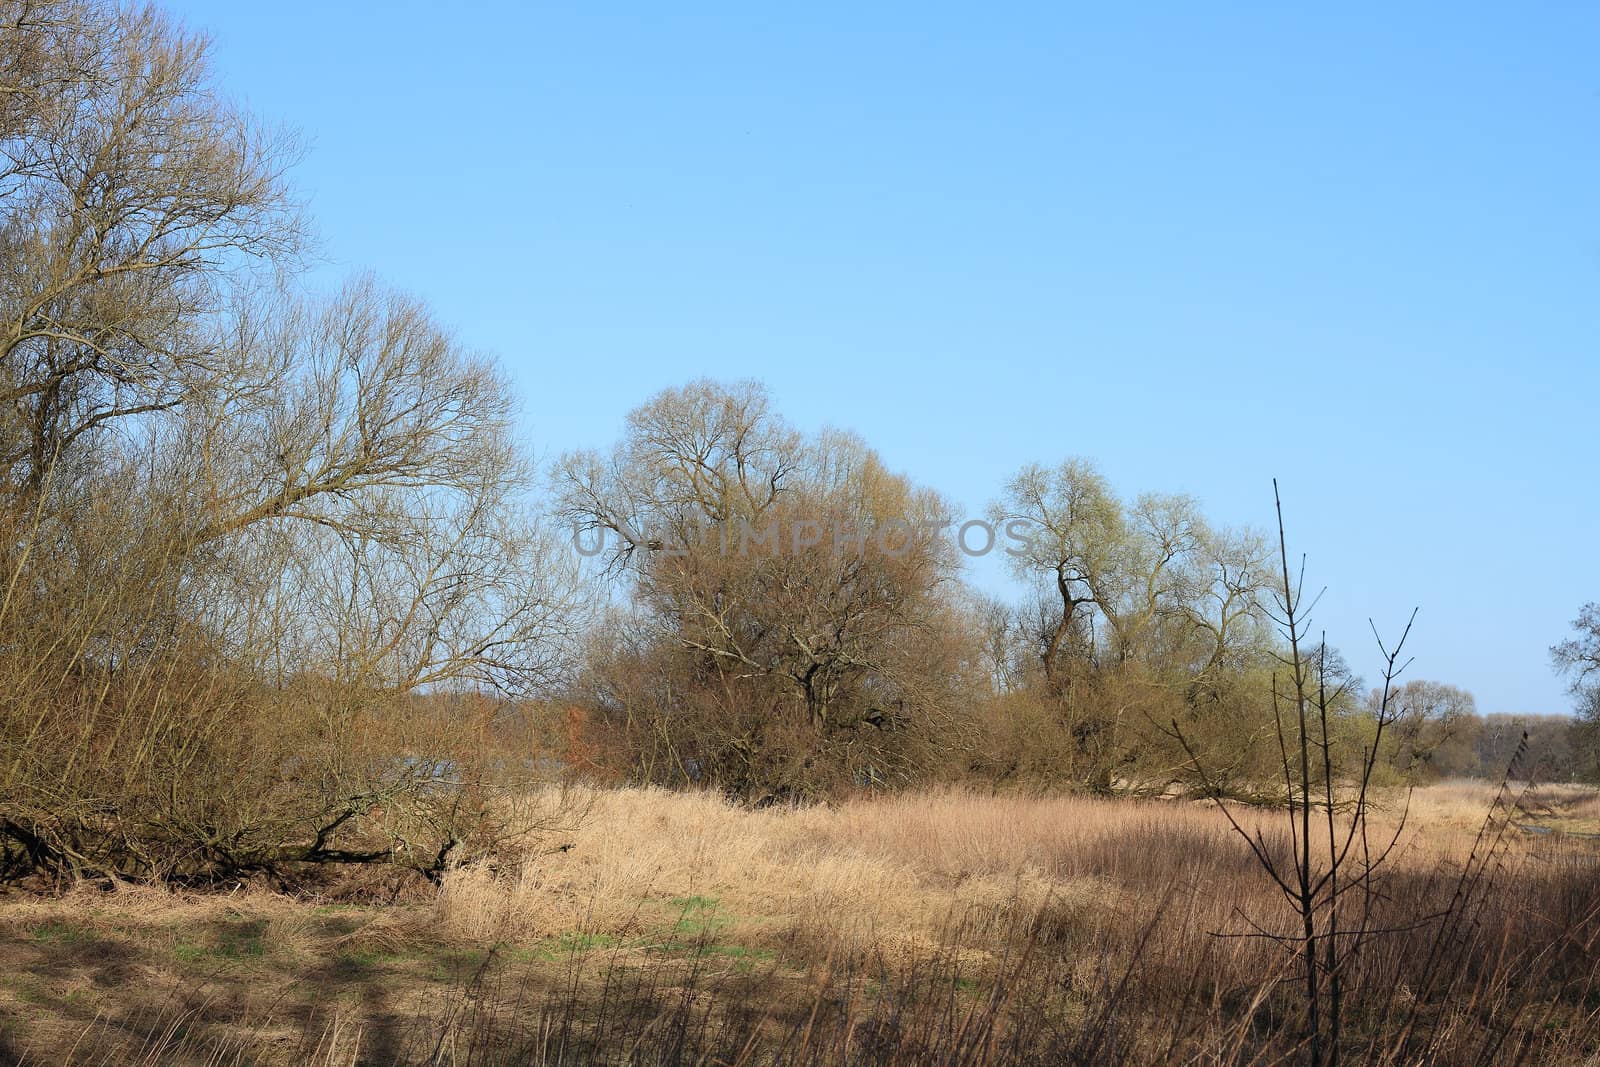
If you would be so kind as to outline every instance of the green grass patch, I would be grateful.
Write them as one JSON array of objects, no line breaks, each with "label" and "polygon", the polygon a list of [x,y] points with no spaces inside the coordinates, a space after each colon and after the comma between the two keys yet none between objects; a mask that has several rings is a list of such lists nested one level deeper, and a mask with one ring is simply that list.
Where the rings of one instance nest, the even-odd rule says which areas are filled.
[{"label": "green grass patch", "polygon": [[92,930],[66,921],[52,920],[30,927],[31,937],[37,942],[49,944],[88,944],[98,939]]},{"label": "green grass patch", "polygon": [[690,896],[673,898],[668,901],[672,906],[687,912],[692,910],[705,911],[714,910],[720,906],[717,898],[700,895],[692,895]]},{"label": "green grass patch", "polygon": [[731,924],[735,920],[722,911],[716,898],[695,895],[673,899],[669,902],[679,913],[673,930],[677,934],[703,938]]},{"label": "green grass patch", "polygon": [[430,960],[429,975],[430,979],[437,982],[453,982],[472,975],[484,963],[489,950],[479,949],[446,948],[434,950],[428,954]]},{"label": "green grass patch", "polygon": [[25,1003],[36,1006],[47,1006],[52,1002],[52,998],[38,981],[30,978],[15,982],[10,987],[19,1000]]},{"label": "green grass patch", "polygon": [[266,920],[246,920],[217,924],[207,933],[199,937],[180,938],[173,946],[173,954],[178,960],[191,963],[209,961],[252,960],[264,957],[268,951],[264,937],[268,924]]},{"label": "green grass patch", "polygon": [[670,940],[643,946],[646,951],[664,954],[722,958],[753,963],[759,961],[769,961],[777,958],[773,950],[733,943],[721,943],[698,940]]},{"label": "green grass patch", "polygon": [[559,946],[567,952],[583,952],[598,948],[614,946],[617,942],[613,936],[598,932],[567,931],[556,940]]},{"label": "green grass patch", "polygon": [[613,947],[620,943],[614,936],[600,932],[590,932],[571,929],[532,948],[510,950],[511,958],[526,961],[554,962],[597,949]]}]

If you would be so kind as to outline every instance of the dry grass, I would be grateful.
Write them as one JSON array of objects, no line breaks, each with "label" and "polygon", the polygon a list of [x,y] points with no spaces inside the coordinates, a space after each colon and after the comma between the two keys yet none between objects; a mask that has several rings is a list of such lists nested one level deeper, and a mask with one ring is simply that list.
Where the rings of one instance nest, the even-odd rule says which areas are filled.
[{"label": "dry grass", "polygon": [[[576,928],[613,935],[636,933],[660,921],[679,922],[684,900],[714,905],[726,935],[775,943],[797,928],[826,927],[852,945],[926,947],[964,910],[1038,907],[1050,896],[1089,904],[1107,890],[1092,875],[1062,866],[1065,857],[1121,819],[1142,817],[1111,803],[984,798],[956,793],[856,802],[837,807],[742,809],[712,794],[688,794],[648,789],[604,792],[594,795],[589,819],[563,842],[569,850],[530,857],[511,871],[462,870],[447,879],[436,908],[441,929],[471,940],[528,941]],[[1101,819],[1102,828],[1083,834],[1085,819]]]},{"label": "dry grass", "polygon": [[[479,1050],[459,1062],[580,1062],[617,1053],[612,1042],[652,1042],[670,1018],[699,1028],[653,1062],[694,1062],[732,1034],[772,1053],[765,1062],[830,1062],[821,1049],[871,1062],[925,1062],[906,1042],[928,1027],[944,1035],[928,1063],[982,1030],[984,1052],[955,1062],[1027,1062],[1040,1041],[1066,1059],[1160,1062],[1178,1054],[1223,1062],[1293,1055],[1292,961],[1270,940],[1216,935],[1284,927],[1289,913],[1217,811],[1204,804],[938,792],[804,808],[742,809],[712,795],[633,789],[590,792],[580,824],[499,863],[454,871],[433,900],[406,906],[327,907],[263,891],[187,895],[154,888],[83,889],[59,898],[8,896],[0,908],[12,981],[0,983],[0,1004],[15,1014],[0,1033],[0,1052],[30,1048],[32,1063],[69,1038],[118,1054],[79,1062],[431,1062],[425,1045],[446,1039]],[[1447,937],[1427,926],[1380,942],[1350,975],[1352,1028],[1377,1063],[1375,1036],[1398,1031],[1412,1006],[1435,996],[1418,969],[1438,943],[1436,968],[1460,970],[1463,984],[1415,1023],[1440,1062],[1489,1062],[1487,1033],[1556,1061],[1596,1047],[1593,982],[1600,843],[1572,834],[1526,834],[1513,829],[1480,852],[1470,922]],[[1479,783],[1446,783],[1414,794],[1381,921],[1397,924],[1448,904],[1494,795]],[[1572,787],[1542,787],[1508,821],[1577,831],[1598,821],[1597,793]],[[566,1043],[526,1056],[531,1026]],[[1388,796],[1377,824],[1396,826],[1404,798]],[[857,1045],[870,1030],[887,1043],[870,1056]],[[572,800],[552,794],[524,801],[552,808]],[[1271,813],[1254,813],[1275,842]]]},{"label": "dry grass", "polygon": [[[1253,879],[1257,872],[1246,850],[1212,806],[1185,802],[995,795],[950,791],[854,801],[834,806],[749,810],[713,794],[629,789],[593,792],[583,806],[589,814],[573,831],[514,865],[459,870],[448,878],[435,908],[440,929],[466,940],[524,942],[576,929],[619,936],[638,932],[690,899],[715,899],[730,933],[773,942],[777,932],[822,923],[857,946],[924,945],[971,911],[1034,910],[1050,900],[1056,907],[1113,910],[1125,893],[1144,900],[1153,885],[1166,883],[1200,892]],[[1406,821],[1395,863],[1400,870],[1429,871],[1445,859],[1465,857],[1495,797],[1496,786],[1454,782],[1382,798],[1374,829],[1388,832]],[[1527,822],[1575,827],[1600,817],[1600,795],[1582,786],[1540,787],[1529,795]],[[1245,822],[1274,833],[1282,816],[1246,810]],[[1524,852],[1535,842],[1517,839]]]}]

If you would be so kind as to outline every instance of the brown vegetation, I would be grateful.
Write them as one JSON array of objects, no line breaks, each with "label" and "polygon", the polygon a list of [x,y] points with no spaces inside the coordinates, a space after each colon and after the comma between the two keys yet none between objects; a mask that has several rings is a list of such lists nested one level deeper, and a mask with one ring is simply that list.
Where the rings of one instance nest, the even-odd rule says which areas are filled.
[{"label": "brown vegetation", "polygon": [[1,7],[4,120],[0,141],[0,553],[0,873],[16,876],[206,879],[300,862],[392,860],[436,873],[477,834],[488,767],[461,722],[425,712],[414,698],[489,688],[514,695],[549,678],[569,615],[570,575],[527,519],[527,465],[510,437],[513,404],[495,366],[462,350],[416,302],[360,279],[330,298],[299,292],[282,280],[301,247],[301,221],[283,177],[294,143],[264,130],[216,93],[201,40],[154,11],[76,0]]},{"label": "brown vegetation", "polygon": [[11,972],[0,1052],[34,1062],[1012,1063],[1017,1062],[1581,1062],[1600,1054],[1593,793],[1580,789],[1426,785],[1451,774],[1573,781],[1596,775],[1600,612],[1590,605],[1554,652],[1585,720],[1479,718],[1466,691],[1416,679],[1380,644],[1376,692],[1325,638],[1312,641],[1285,536],[1218,527],[1182,494],[1120,495],[1087,459],[1023,465],[988,506],[987,541],[1028,590],[1018,605],[983,596],[962,582],[970,524],[851,433],[794,429],[758,383],[695,382],[643,399],[613,450],[563,455],[545,478],[515,437],[515,401],[496,362],[463,348],[418,301],[363,277],[321,294],[296,277],[308,230],[286,173],[299,147],[232,104],[213,83],[205,42],[156,10],[97,0],[0,0],[0,884],[26,889],[0,906]]},{"label": "brown vegetation", "polygon": [[[5,1047],[24,1062],[58,1062],[76,1041],[75,1063],[115,1062],[139,1051],[147,1062],[435,1062],[441,1047],[464,1063],[690,1062],[771,1063],[1294,1062],[1300,995],[1293,961],[1274,940],[1244,935],[1287,918],[1247,849],[1210,804],[940,793],[753,811],[711,794],[636,788],[587,794],[583,821],[522,854],[450,873],[438,895],[382,906],[304,904],[256,890],[224,897],[133,887],[50,900],[11,897],[0,908],[8,939],[7,1011],[32,1004],[34,1023],[12,1014]],[[1453,784],[1419,790],[1387,879],[1381,922],[1405,933],[1372,941],[1348,973],[1343,1051],[1349,1062],[1582,1062],[1600,1047],[1593,989],[1600,845],[1581,836],[1522,833],[1513,824],[1598,828],[1593,790],[1536,788],[1481,829],[1493,786]],[[1374,830],[1394,827],[1406,802],[1403,794],[1381,796]],[[545,811],[572,801],[550,795],[525,801]]]}]

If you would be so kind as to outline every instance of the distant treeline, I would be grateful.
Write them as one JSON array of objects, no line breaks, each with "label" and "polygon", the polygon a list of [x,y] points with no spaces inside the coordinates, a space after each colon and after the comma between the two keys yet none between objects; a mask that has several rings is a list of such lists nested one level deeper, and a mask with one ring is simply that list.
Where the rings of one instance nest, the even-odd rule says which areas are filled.
[{"label": "distant treeline", "polygon": [[1518,776],[1545,782],[1597,782],[1592,725],[1573,717],[1561,715],[1494,714],[1485,716],[1469,715],[1456,722],[1449,735],[1425,756],[1424,774],[1433,779],[1466,777],[1496,780],[1506,774],[1524,731],[1528,737],[1528,757]]}]

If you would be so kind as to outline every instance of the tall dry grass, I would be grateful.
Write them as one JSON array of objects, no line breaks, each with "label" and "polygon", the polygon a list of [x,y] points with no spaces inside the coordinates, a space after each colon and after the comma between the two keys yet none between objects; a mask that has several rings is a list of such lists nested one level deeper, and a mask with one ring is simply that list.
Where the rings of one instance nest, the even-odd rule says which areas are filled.
[{"label": "tall dry grass", "polygon": [[[416,1005],[403,1032],[377,1036],[349,1015],[305,1018],[297,1040],[212,1042],[119,1037],[146,1062],[658,1063],[1291,1063],[1301,1056],[1295,958],[1268,934],[1288,932],[1291,913],[1215,808],[1196,803],[938,793],[867,799],[825,807],[740,808],[712,795],[629,788],[585,795],[586,816],[558,838],[529,842],[523,855],[450,873],[430,906],[381,916],[351,938],[369,942],[428,938],[493,947],[489,960],[450,993]],[[1519,821],[1584,821],[1595,797],[1578,790],[1538,790],[1519,808],[1474,785],[1447,784],[1412,796],[1401,841],[1375,895],[1374,938],[1349,964],[1342,1057],[1348,1063],[1587,1063],[1600,1053],[1600,843],[1566,834],[1522,834]],[[501,962],[552,940],[575,947],[555,974],[535,974]],[[294,906],[276,897],[274,927],[295,941]],[[1398,827],[1405,802],[1388,796],[1374,827]],[[1269,813],[1260,813],[1265,841],[1285,849]],[[531,809],[572,800],[553,795],[526,799]]]},{"label": "tall dry grass", "polygon": [[[465,868],[447,877],[435,909],[441,929],[470,940],[522,941],[579,929],[616,935],[637,930],[684,898],[715,898],[735,934],[768,940],[784,928],[820,922],[856,946],[924,945],[953,922],[974,911],[1028,912],[1043,906],[1105,913],[1141,904],[1158,888],[1197,898],[1236,899],[1236,893],[1212,894],[1216,887],[1244,888],[1256,881],[1254,861],[1213,806],[1181,802],[983,794],[956,790],[857,800],[832,806],[745,808],[711,793],[686,793],[655,789],[593,790],[578,804],[588,815],[571,831],[511,864]],[[1401,870],[1431,870],[1449,855],[1465,855],[1494,794],[1442,788],[1414,799],[1395,862]],[[1405,799],[1396,794],[1373,821],[1377,829],[1398,825]],[[1279,822],[1269,812],[1248,813],[1272,839]]]},{"label": "tall dry grass", "polygon": [[[714,938],[886,973],[938,959],[981,982],[1037,998],[1030,1025],[1054,1018],[1061,1048],[1082,1040],[1086,1024],[1113,1004],[1123,1056],[1161,1060],[1160,1045],[1216,1056],[1294,1055],[1294,958],[1272,935],[1290,935],[1292,914],[1214,807],[1186,802],[1040,798],[949,792],[857,801],[831,807],[742,809],[713,796],[632,789],[595,794],[590,818],[557,853],[531,857],[512,870],[461,870],[446,882],[435,907],[438,924],[454,936],[511,941],[577,928],[623,940],[672,922],[683,901],[715,902]],[[1520,823],[1554,815],[1579,823],[1596,807],[1594,793],[1556,787],[1524,791],[1516,806],[1490,786],[1455,784],[1382,798],[1372,831],[1400,838],[1377,889],[1370,925],[1381,932],[1345,974],[1353,1049],[1374,1060],[1399,1062],[1417,1054],[1461,1062],[1497,1062],[1504,1055],[1592,1044],[1599,874],[1594,843],[1566,835],[1525,836]],[[1287,849],[1277,816],[1250,812],[1269,848]]]}]

